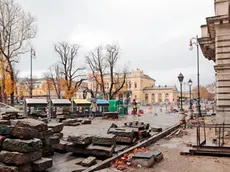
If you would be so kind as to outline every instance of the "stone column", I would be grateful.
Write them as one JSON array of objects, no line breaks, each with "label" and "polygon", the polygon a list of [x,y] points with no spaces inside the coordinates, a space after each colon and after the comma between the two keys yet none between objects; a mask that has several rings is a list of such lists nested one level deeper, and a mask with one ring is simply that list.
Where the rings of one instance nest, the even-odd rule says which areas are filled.
[{"label": "stone column", "polygon": [[217,123],[222,124],[223,122],[227,124],[230,124],[230,26],[229,22],[224,24],[220,24],[216,25],[216,36],[215,40],[216,52],[216,64],[215,68],[216,74],[216,84],[217,110]]}]

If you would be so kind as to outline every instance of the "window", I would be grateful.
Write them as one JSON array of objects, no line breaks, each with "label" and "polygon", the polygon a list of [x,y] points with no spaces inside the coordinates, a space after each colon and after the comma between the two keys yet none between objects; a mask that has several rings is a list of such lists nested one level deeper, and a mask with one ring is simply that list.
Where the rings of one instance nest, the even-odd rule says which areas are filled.
[{"label": "window", "polygon": [[162,94],[160,92],[158,95],[158,101],[159,103],[162,102]]},{"label": "window", "polygon": [[136,89],[137,87],[137,83],[135,81],[134,86]]},{"label": "window", "polygon": [[145,101],[148,102],[148,94],[145,94]]},{"label": "window", "polygon": [[155,103],[155,94],[152,94],[152,103]]},{"label": "window", "polygon": [[133,88],[132,87],[132,85],[130,81],[129,83],[129,89]]},{"label": "window", "polygon": [[167,92],[165,95],[165,99],[168,100],[169,98],[169,94]]}]

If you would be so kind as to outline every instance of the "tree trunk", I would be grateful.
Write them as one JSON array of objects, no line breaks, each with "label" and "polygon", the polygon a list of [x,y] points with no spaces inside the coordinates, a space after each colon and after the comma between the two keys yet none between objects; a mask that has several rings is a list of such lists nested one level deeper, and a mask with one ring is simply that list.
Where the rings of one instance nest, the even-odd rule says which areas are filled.
[{"label": "tree trunk", "polygon": [[15,82],[13,69],[12,71],[11,69],[10,75],[12,83],[11,87],[12,89],[12,91],[10,95],[10,99],[11,103],[10,102],[11,106],[14,106],[14,92],[15,94],[14,86]]}]

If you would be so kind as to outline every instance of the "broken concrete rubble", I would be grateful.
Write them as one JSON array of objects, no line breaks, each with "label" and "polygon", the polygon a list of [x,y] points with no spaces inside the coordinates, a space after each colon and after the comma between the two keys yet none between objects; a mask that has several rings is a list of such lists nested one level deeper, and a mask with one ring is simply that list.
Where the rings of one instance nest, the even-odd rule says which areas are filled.
[{"label": "broken concrete rubble", "polygon": [[37,138],[38,134],[38,131],[36,129],[25,127],[15,127],[12,129],[12,133],[11,133],[13,137],[21,139],[28,139]]},{"label": "broken concrete rubble", "polygon": [[58,133],[62,131],[64,126],[62,123],[52,123],[48,124],[48,127],[53,129],[53,131],[54,133]]},{"label": "broken concrete rubble", "polygon": [[96,162],[96,157],[93,157],[91,156],[87,158],[81,162],[81,165],[87,167],[89,167],[95,164]]},{"label": "broken concrete rubble", "polygon": [[15,139],[11,139],[7,138],[8,139],[5,139],[2,145],[2,149],[12,151],[22,152],[26,153],[29,152],[33,152],[41,149],[42,147],[42,143],[40,139],[35,139],[37,138],[28,140]]},{"label": "broken concrete rubble", "polygon": [[104,134],[106,135],[94,136],[92,138],[92,142],[93,144],[104,145],[110,145],[108,146],[116,144],[116,136],[112,134]]},{"label": "broken concrete rubble", "polygon": [[48,158],[42,158],[38,160],[33,162],[32,165],[33,171],[36,172],[41,172],[51,167],[52,167],[53,163],[52,159]]},{"label": "broken concrete rubble", "polygon": [[28,119],[23,119],[18,121],[16,124],[16,126],[22,127],[26,127],[33,128],[37,130],[39,132],[47,131],[48,129],[47,123],[46,125],[44,122],[33,119],[27,118]]},{"label": "broken concrete rubble", "polygon": [[83,145],[87,145],[91,143],[92,141],[92,135],[89,135],[86,134],[82,135],[69,135],[67,139],[67,141],[71,142],[75,144]]}]

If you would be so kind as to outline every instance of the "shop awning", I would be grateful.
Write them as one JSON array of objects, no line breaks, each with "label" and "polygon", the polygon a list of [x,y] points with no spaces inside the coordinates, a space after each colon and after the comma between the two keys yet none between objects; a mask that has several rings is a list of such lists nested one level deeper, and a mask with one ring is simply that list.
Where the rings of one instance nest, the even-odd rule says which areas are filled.
[{"label": "shop awning", "polygon": [[65,105],[70,106],[71,105],[71,101],[68,99],[52,99],[51,101],[53,105],[58,105],[56,106],[61,105]]},{"label": "shop awning", "polygon": [[29,105],[47,105],[48,104],[47,99],[25,99],[26,104]]},{"label": "shop awning", "polygon": [[88,100],[84,99],[74,99],[74,102],[77,104],[91,104]]},{"label": "shop awning", "polygon": [[102,105],[108,104],[109,106],[109,102],[106,100],[98,100],[97,99],[96,104],[100,105],[101,103],[101,105],[104,104]]}]

